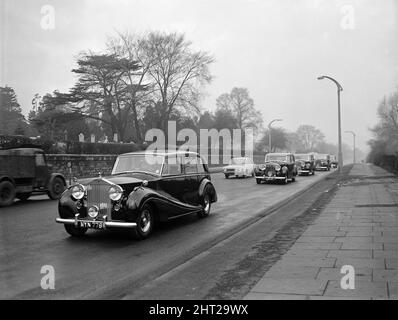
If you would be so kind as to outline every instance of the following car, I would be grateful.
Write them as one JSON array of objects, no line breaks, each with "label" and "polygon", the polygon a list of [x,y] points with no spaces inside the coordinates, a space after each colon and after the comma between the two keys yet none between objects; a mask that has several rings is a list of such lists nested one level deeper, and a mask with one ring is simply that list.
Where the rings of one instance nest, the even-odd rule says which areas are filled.
[{"label": "following car", "polygon": [[254,175],[254,170],[255,166],[252,159],[248,157],[236,157],[231,159],[228,165],[223,168],[223,172],[227,180],[230,177],[253,177]]},{"label": "following car", "polygon": [[295,154],[296,166],[297,166],[299,175],[314,175],[315,173],[315,159],[313,154]]},{"label": "following car", "polygon": [[315,154],[315,170],[320,171],[330,171],[331,164],[330,163],[330,155],[328,154]]},{"label": "following car", "polygon": [[294,182],[298,173],[295,161],[295,156],[291,153],[268,153],[265,158],[265,163],[255,167],[255,176],[257,184],[261,184],[263,182],[267,182],[278,181],[286,184],[290,181]]}]

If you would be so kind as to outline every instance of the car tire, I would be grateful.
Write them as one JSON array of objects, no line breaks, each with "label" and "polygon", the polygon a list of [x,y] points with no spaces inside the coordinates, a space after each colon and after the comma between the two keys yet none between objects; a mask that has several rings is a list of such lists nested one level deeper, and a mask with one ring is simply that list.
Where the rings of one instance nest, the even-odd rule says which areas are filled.
[{"label": "car tire", "polygon": [[284,181],[283,179],[283,184],[286,185],[288,184],[288,174],[286,174],[285,177]]},{"label": "car tire", "polygon": [[19,200],[23,202],[28,200],[29,198],[32,194],[33,193],[28,192],[30,193],[25,193],[17,194],[17,196],[16,196]]},{"label": "car tire", "polygon": [[210,193],[206,190],[205,190],[202,201],[202,210],[198,213],[198,217],[201,218],[205,218],[210,214],[211,208],[211,198]]},{"label": "car tire", "polygon": [[229,175],[225,175],[225,179],[229,179]]},{"label": "car tire", "polygon": [[60,177],[55,177],[52,181],[48,191],[47,192],[48,195],[51,200],[55,200],[60,198],[66,187],[64,182],[62,178]]},{"label": "car tire", "polygon": [[11,182],[7,181],[4,181],[0,183],[0,207],[3,207],[8,206],[12,204],[15,198],[16,194],[15,188],[13,184]]},{"label": "car tire", "polygon": [[73,237],[80,237],[84,236],[88,229],[87,228],[77,227],[74,225],[68,224],[64,224],[64,227],[67,233]]},{"label": "car tire", "polygon": [[261,184],[262,180],[261,182],[261,179],[256,179],[256,183],[259,184]]},{"label": "car tire", "polygon": [[153,229],[154,221],[154,211],[151,205],[148,204],[144,204],[139,212],[139,213],[135,222],[136,222],[137,226],[133,229],[129,230],[129,234],[131,238],[133,238],[137,240],[143,240],[149,237]]}]

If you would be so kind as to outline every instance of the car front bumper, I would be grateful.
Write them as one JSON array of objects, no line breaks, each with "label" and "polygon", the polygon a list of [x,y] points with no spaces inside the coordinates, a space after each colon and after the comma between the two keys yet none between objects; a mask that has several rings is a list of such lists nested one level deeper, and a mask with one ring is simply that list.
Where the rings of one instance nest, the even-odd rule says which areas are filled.
[{"label": "car front bumper", "polygon": [[[125,228],[129,229],[136,228],[137,224],[133,222],[113,221],[100,220],[96,222],[101,222],[101,223],[104,227],[105,228]],[[58,223],[63,224],[74,225],[77,227],[82,222],[95,222],[95,220],[92,221],[88,220],[79,219],[77,214],[74,219],[69,219],[57,218],[54,220]]]},{"label": "car front bumper", "polygon": [[273,181],[280,180],[284,180],[287,178],[284,176],[256,176],[256,180],[257,179],[261,180],[260,179],[264,181]]}]

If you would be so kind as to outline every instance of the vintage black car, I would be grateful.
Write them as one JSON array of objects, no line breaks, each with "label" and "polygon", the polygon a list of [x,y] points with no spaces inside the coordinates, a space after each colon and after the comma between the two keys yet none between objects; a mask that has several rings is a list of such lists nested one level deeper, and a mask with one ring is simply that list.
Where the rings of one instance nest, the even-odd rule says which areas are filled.
[{"label": "vintage black car", "polygon": [[142,153],[130,153],[119,155],[115,162],[111,175],[107,177],[100,177],[86,180],[72,186],[63,193],[58,206],[60,218],[55,219],[59,223],[64,224],[66,231],[73,236],[83,236],[89,228],[102,230],[116,228],[125,228],[129,235],[137,239],[143,239],[149,236],[153,228],[154,223],[158,221],[165,221],[189,214],[195,213],[201,218],[208,216],[211,208],[211,204],[217,201],[217,194],[211,180],[207,165],[197,153],[191,152],[146,152]]},{"label": "vintage black car", "polygon": [[265,163],[255,167],[255,174],[257,185],[263,182],[276,181],[280,181],[286,184],[290,181],[294,182],[298,173],[295,161],[294,155],[290,153],[268,153],[265,158]]},{"label": "vintage black car", "polygon": [[315,169],[319,171],[330,171],[331,166],[330,159],[330,155],[328,154],[314,154],[315,158]]},{"label": "vintage black car", "polygon": [[66,186],[66,181],[64,176],[60,173],[50,172],[53,170],[48,166],[45,155],[42,149],[27,147],[20,148],[13,148],[0,150],[0,206],[7,206],[13,203],[15,198],[25,201],[34,193],[47,193],[50,199],[59,199]]},{"label": "vintage black car", "polygon": [[299,175],[314,175],[315,173],[315,159],[313,154],[295,154],[296,164],[298,171]]}]

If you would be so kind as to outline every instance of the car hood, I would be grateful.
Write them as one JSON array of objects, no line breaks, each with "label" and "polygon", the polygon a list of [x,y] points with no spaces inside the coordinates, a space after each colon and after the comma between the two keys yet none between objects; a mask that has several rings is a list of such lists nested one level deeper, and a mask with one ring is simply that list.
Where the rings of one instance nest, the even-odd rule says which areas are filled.
[{"label": "car hood", "polygon": [[287,165],[287,163],[283,161],[266,161],[265,164],[266,166],[270,166],[281,165],[279,166]]},{"label": "car hood", "polygon": [[241,169],[245,166],[241,165],[227,165],[229,166],[225,166],[224,169]]}]

